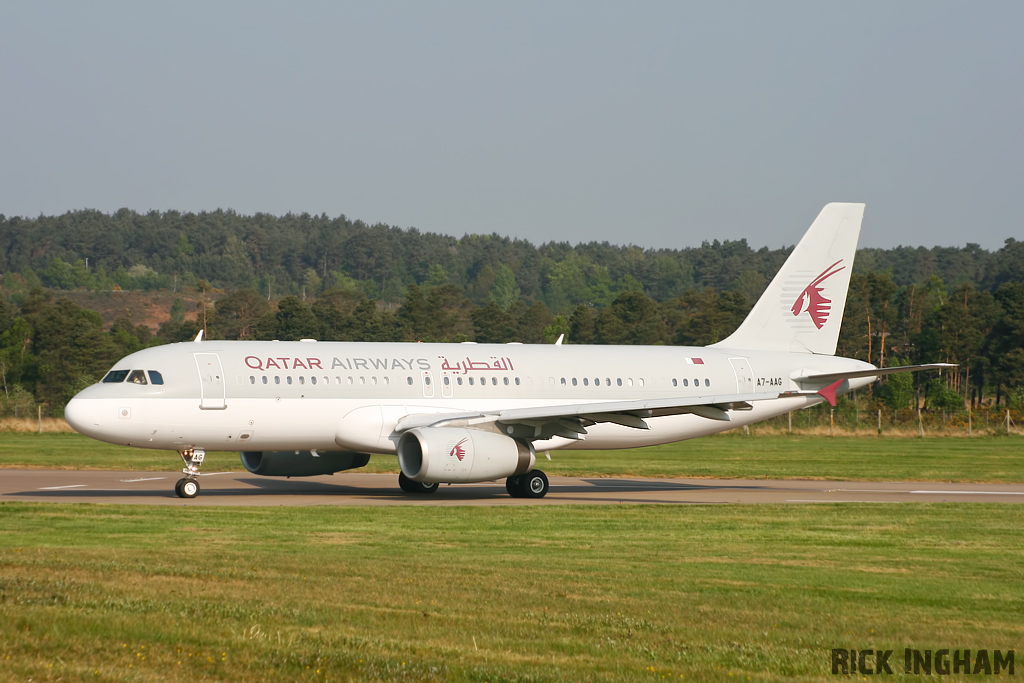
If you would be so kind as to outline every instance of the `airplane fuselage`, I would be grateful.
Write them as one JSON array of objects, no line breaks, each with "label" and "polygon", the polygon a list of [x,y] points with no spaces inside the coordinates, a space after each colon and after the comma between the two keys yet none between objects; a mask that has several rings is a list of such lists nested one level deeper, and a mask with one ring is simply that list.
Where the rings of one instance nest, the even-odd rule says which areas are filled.
[{"label": "airplane fuselage", "polygon": [[[867,369],[874,366],[851,359],[803,353],[728,350],[703,347],[624,347],[568,345],[208,341],[153,347],[125,357],[113,371],[127,371],[134,381],[105,381],[83,390],[66,408],[67,420],[80,432],[103,441],[146,448],[178,450],[345,450],[395,454],[398,421],[407,415],[628,400],[786,393],[808,388],[793,379],[805,375]],[[690,414],[649,417],[646,431],[609,423],[593,424],[579,440],[559,436],[534,442],[537,451],[562,448],[621,449],[671,442],[720,432],[822,402],[822,396],[805,394],[751,402],[750,410],[731,410],[727,421]],[[870,384],[873,378],[848,379],[839,392]],[[152,371],[164,382],[153,384]]]}]

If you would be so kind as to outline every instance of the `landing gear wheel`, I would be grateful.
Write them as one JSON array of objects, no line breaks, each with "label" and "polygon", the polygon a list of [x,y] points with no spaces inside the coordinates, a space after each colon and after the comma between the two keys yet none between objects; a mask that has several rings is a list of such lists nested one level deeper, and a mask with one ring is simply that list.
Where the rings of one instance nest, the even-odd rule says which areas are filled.
[{"label": "landing gear wheel", "polygon": [[200,488],[198,482],[193,479],[183,478],[177,482],[175,489],[177,496],[184,498],[194,498],[199,492]]},{"label": "landing gear wheel", "polygon": [[517,475],[515,476],[511,476],[506,479],[505,487],[509,495],[514,498],[519,498],[523,497],[522,475]]},{"label": "landing gear wheel", "polygon": [[178,452],[185,465],[181,472],[186,476],[177,482],[175,489],[176,494],[182,498],[194,498],[199,492],[200,488],[197,479],[200,467],[205,458],[205,451],[200,448],[193,448],[191,447]]},{"label": "landing gear wheel", "polygon": [[549,489],[549,483],[545,474],[539,470],[533,470],[521,476],[520,481],[522,496],[528,498],[541,498],[545,496]]},{"label": "landing gear wheel", "polygon": [[399,486],[404,492],[414,494],[427,494],[434,493],[439,487],[438,482],[417,482],[410,479],[403,473],[399,473]]}]

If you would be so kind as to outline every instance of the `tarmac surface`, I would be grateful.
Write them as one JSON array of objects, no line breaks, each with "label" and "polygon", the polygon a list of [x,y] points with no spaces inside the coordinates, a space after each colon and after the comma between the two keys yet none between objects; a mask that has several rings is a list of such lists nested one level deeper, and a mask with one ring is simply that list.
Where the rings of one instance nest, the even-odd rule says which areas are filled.
[{"label": "tarmac surface", "polygon": [[0,501],[211,506],[379,505],[536,505],[569,504],[730,504],[876,502],[975,502],[1024,503],[1024,484],[973,484],[922,482],[895,482],[780,480],[674,479],[550,477],[551,491],[543,499],[513,499],[505,492],[504,481],[443,486],[434,494],[413,496],[400,491],[395,474],[340,473],[335,475],[291,479],[255,476],[247,472],[204,473],[200,478],[201,491],[195,499],[181,499],[174,494],[174,484],[182,476],[176,472],[40,470],[0,469]]}]

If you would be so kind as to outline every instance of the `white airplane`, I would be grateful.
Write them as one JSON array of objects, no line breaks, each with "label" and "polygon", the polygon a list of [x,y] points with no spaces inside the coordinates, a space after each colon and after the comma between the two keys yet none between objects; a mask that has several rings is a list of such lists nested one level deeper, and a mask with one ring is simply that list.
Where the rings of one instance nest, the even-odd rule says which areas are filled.
[{"label": "white airplane", "polygon": [[290,341],[197,341],[150,348],[126,356],[98,383],[77,394],[66,407],[65,418],[78,432],[108,443],[178,451],[185,465],[175,493],[189,499],[199,492],[198,476],[206,451],[240,451],[243,465],[253,474],[284,477],[321,475],[365,466],[371,453],[398,455],[400,488],[408,493],[433,493],[440,483],[482,482],[505,478],[507,492],[514,497],[543,497],[549,488],[545,474],[535,468],[537,452],[574,448],[621,449],[668,443],[716,433],[814,405],[870,383],[883,374],[951,365],[936,364],[879,369],[862,361],[834,356],[865,205],[833,202],[826,205],[740,327],[729,338],[707,347],[385,343]]}]

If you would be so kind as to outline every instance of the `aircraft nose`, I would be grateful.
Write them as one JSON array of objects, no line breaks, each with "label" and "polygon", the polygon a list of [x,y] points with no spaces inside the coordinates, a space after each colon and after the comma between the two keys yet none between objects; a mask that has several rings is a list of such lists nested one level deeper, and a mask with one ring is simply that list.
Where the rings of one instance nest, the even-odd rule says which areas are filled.
[{"label": "aircraft nose", "polygon": [[78,432],[87,435],[94,433],[99,426],[96,411],[95,409],[87,399],[77,398],[72,398],[70,402],[65,406],[64,416],[69,425]]}]

